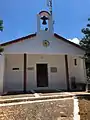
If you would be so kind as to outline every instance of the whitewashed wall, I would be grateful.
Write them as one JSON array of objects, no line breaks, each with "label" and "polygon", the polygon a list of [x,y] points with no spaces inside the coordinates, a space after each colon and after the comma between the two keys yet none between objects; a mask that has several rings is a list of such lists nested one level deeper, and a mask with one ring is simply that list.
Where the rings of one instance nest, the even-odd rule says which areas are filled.
[{"label": "whitewashed wall", "polygon": [[[57,89],[67,89],[66,80],[66,73],[65,60],[65,56],[63,55],[32,55],[28,54],[27,57],[27,68],[29,67],[31,68],[31,67],[35,68],[33,70],[29,70],[27,69],[27,86],[27,90],[36,89],[40,89],[38,88],[37,87],[36,68],[36,64],[48,64],[48,86],[49,84],[48,88]],[[14,55],[10,54],[5,56],[5,72],[4,87],[4,91],[23,91],[23,85],[24,67],[23,65],[24,61],[24,55],[22,54]],[[84,83],[87,81],[85,81],[86,79],[83,61],[84,60],[75,56],[68,56],[68,60],[69,74],[69,79],[74,76],[76,77],[76,82],[80,83]],[[50,68],[52,67],[57,67],[57,72],[55,73],[51,73]],[[74,65],[74,61],[75,57],[77,60],[77,66]],[[12,68],[19,68],[19,71],[13,71]],[[71,80],[70,83],[71,85]]]},{"label": "whitewashed wall", "polygon": [[[70,56],[69,54],[68,58],[68,62],[69,74],[69,79],[71,84],[71,77],[75,77],[76,78],[76,82],[79,83],[86,83],[86,75],[85,71],[86,71],[84,63],[84,60],[80,57],[74,56]],[[77,64],[75,67],[74,60],[75,59],[77,60]]]},{"label": "whitewashed wall", "polygon": [[[16,55],[7,54],[6,56],[5,54],[5,71],[4,86],[4,92],[11,91],[22,91],[23,89],[23,71],[24,65],[23,67],[24,59],[24,55],[16,54],[18,55],[14,54]],[[11,70],[14,68],[19,68],[19,70]]]},{"label": "whitewashed wall", "polygon": [[[61,56],[57,55],[49,55],[51,56],[47,55],[28,55],[28,65],[26,66],[30,67],[34,67],[34,70],[32,71],[33,70],[29,71],[28,69],[27,74],[27,89],[30,90],[31,88],[38,89],[37,86],[36,70],[36,64],[39,64],[37,63],[41,64],[45,63],[48,64],[48,84],[49,82],[48,86],[49,84],[48,88],[63,89],[67,89],[66,81],[66,77],[65,64],[65,59],[64,55],[59,55]],[[57,72],[55,73],[51,73],[50,69],[51,67],[55,67],[57,68]]]},{"label": "whitewashed wall", "polygon": [[[37,89],[37,85],[36,70],[36,64],[39,63],[41,64],[46,63],[48,64],[48,79],[49,85],[48,89],[49,88],[66,89],[67,88],[66,83],[65,66],[65,62],[64,55],[59,56],[55,55],[28,55],[27,58],[27,68],[29,67],[33,67],[35,69],[33,70],[29,70],[27,69],[27,90],[36,89]],[[23,89],[23,55],[6,55],[6,65],[5,63],[6,67],[5,74],[4,91],[22,91]],[[51,73],[50,71],[50,67],[57,67],[57,72],[55,73]],[[12,68],[16,68],[18,67],[21,69],[18,71],[13,71]]]},{"label": "whitewashed wall", "polygon": [[[49,87],[52,88],[66,88],[66,78],[65,66],[64,55],[66,54],[70,56],[82,56],[84,55],[84,51],[62,40],[58,39],[52,34],[47,31],[40,31],[40,33],[38,33],[36,37],[33,37],[29,39],[23,40],[23,41],[11,44],[4,47],[4,54],[6,54],[5,59],[5,81],[4,88],[5,91],[10,90],[22,90],[23,88],[23,59],[24,61],[23,57],[24,53],[30,54],[28,56],[28,66],[30,66],[34,67],[34,72],[33,70],[30,74],[30,71],[27,71],[27,89],[29,90],[32,88],[36,88],[36,78],[34,78],[36,75],[36,63],[48,63],[49,83]],[[72,57],[69,57],[69,73],[71,78],[74,74],[76,76],[77,80],[82,81],[84,81],[84,77],[83,73],[84,71],[83,66],[83,62],[80,62],[79,58],[78,61],[79,62],[81,63],[77,65],[79,66],[76,69],[73,65],[73,62]],[[58,68],[58,72],[54,74],[50,73],[50,67],[56,67]],[[50,44],[48,47],[44,47],[43,44],[43,40],[47,40],[51,43]],[[12,71],[12,67],[18,67],[21,69],[18,71]],[[41,59],[42,58],[44,59]]]},{"label": "whitewashed wall", "polygon": [[[84,55],[84,51],[68,43],[56,38],[55,37],[54,35],[49,33],[49,32],[42,31],[35,37],[30,38],[32,39],[27,39],[23,41],[9,45],[5,46],[4,51],[6,55],[6,53],[11,54],[11,53],[14,54],[12,53],[21,54],[25,53],[34,54],[51,54],[55,55],[62,54],[77,55]],[[48,40],[50,42],[50,46],[48,47],[44,47],[43,44],[43,40]]]},{"label": "whitewashed wall", "polygon": [[4,55],[2,55],[4,54],[0,55],[0,94],[4,93],[3,92],[3,85],[4,73]]}]

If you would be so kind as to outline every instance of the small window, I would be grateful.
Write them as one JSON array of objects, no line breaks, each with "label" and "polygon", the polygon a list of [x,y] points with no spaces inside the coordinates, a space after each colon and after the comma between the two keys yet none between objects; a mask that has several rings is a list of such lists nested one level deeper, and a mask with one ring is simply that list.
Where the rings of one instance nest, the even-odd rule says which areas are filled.
[{"label": "small window", "polygon": [[12,70],[19,70],[19,68],[12,68]]},{"label": "small window", "polygon": [[74,65],[77,66],[77,59],[74,59]]}]

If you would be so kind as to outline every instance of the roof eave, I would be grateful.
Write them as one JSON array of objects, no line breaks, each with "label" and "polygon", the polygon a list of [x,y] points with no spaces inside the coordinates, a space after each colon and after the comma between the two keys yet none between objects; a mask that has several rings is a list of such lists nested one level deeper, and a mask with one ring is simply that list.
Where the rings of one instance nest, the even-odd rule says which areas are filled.
[{"label": "roof eave", "polygon": [[69,44],[73,45],[78,48],[84,51],[85,51],[85,49],[78,45],[70,41],[65,38],[64,38],[61,36],[55,33],[54,32],[54,36],[59,39],[64,41],[65,42],[69,43]]},{"label": "roof eave", "polygon": [[19,38],[11,41],[6,42],[1,44],[1,46],[4,46],[9,45],[15,43],[20,42],[27,39],[31,38],[36,36],[36,33],[32,34],[30,34],[30,35]]}]

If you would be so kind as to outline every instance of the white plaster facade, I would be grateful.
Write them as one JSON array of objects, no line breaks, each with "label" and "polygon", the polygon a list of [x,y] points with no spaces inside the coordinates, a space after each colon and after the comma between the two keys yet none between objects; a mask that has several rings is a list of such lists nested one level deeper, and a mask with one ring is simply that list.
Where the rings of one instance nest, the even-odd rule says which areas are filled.
[{"label": "white plaster facade", "polygon": [[[20,54],[26,53],[33,54],[46,54],[57,55],[64,54],[75,55],[82,56],[84,55],[84,51],[81,49],[77,47],[72,45],[72,44],[66,42],[61,39],[60,41],[60,39],[55,37],[54,34],[49,33],[51,32],[45,31],[40,31],[40,33],[36,35],[36,36],[29,39],[29,38],[20,42],[18,42],[14,44],[12,44],[5,46],[4,50],[5,54],[14,54],[12,53],[17,54],[17,53]],[[43,46],[43,40],[48,40],[50,42],[50,46],[46,47]]]},{"label": "white plaster facade", "polygon": [[[2,44],[3,47],[4,45],[4,52],[2,56],[0,56],[0,80],[0,92],[19,91],[23,91],[23,87],[24,81],[23,83],[24,75],[24,54],[28,55],[27,56],[26,67],[26,90],[29,91],[32,89],[62,89],[67,90],[67,85],[66,70],[65,59],[65,55],[67,55],[68,64],[69,84],[71,88],[71,80],[70,78],[74,76],[76,78],[76,82],[79,83],[86,83],[86,79],[85,68],[84,60],[82,58],[84,55],[84,50],[69,42],[67,42],[61,38],[56,37],[52,29],[51,22],[49,21],[50,24],[49,25],[50,29],[48,31],[42,30],[39,29],[40,26],[39,19],[40,16],[38,14],[38,23],[37,33],[35,36],[26,38],[20,40],[20,39],[15,42],[12,42],[8,44]],[[37,87],[36,64],[47,64],[48,72],[48,87]],[[43,46],[43,40],[48,40],[50,44],[48,47]],[[51,67],[55,67],[57,68],[57,72],[53,73],[50,71]],[[77,59],[77,64],[75,67],[74,63],[74,59]],[[32,67],[34,69],[32,70],[28,70],[28,67]],[[13,68],[19,68],[19,70],[13,70]],[[52,22],[52,18],[48,20],[51,20]]]},{"label": "white plaster facade", "polygon": [[[37,88],[37,84],[36,71],[36,64],[40,63],[41,64],[48,64],[48,88],[53,89],[51,88],[58,89],[67,89],[66,80],[66,78],[65,73],[66,75],[65,68],[65,64],[64,55],[32,55],[28,54],[27,59],[28,57],[27,62],[27,68],[29,67],[33,67],[34,68],[33,70],[29,70],[27,69],[27,90],[30,91],[32,89],[40,89],[42,88]],[[23,55],[14,55],[11,54],[7,55],[6,60],[7,58],[6,67],[7,65],[5,72],[5,80],[4,84],[5,82],[4,90],[6,91],[10,90],[9,91],[13,90],[11,91],[22,91],[23,89],[23,73],[24,75],[23,70]],[[50,67],[57,67],[57,72],[55,73],[51,73],[50,71]],[[20,68],[19,71],[13,71],[12,69],[13,67],[18,68],[16,67]],[[18,58],[18,60],[16,63],[16,58]]]}]

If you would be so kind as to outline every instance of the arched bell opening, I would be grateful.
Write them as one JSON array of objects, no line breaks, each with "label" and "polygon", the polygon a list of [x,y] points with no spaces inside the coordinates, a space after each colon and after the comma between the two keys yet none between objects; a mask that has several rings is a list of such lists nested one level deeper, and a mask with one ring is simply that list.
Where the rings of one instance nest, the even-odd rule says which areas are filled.
[{"label": "arched bell opening", "polygon": [[41,30],[49,31],[47,30],[49,30],[48,23],[48,17],[46,16],[42,16],[40,19],[40,26]]},{"label": "arched bell opening", "polygon": [[52,17],[50,13],[46,11],[41,11],[37,16],[37,31],[39,34],[41,30],[48,31],[52,33],[53,31]]},{"label": "arched bell opening", "polygon": [[40,29],[43,30],[48,31],[49,29],[49,18],[50,14],[46,11],[42,11],[39,13],[40,17]]}]

